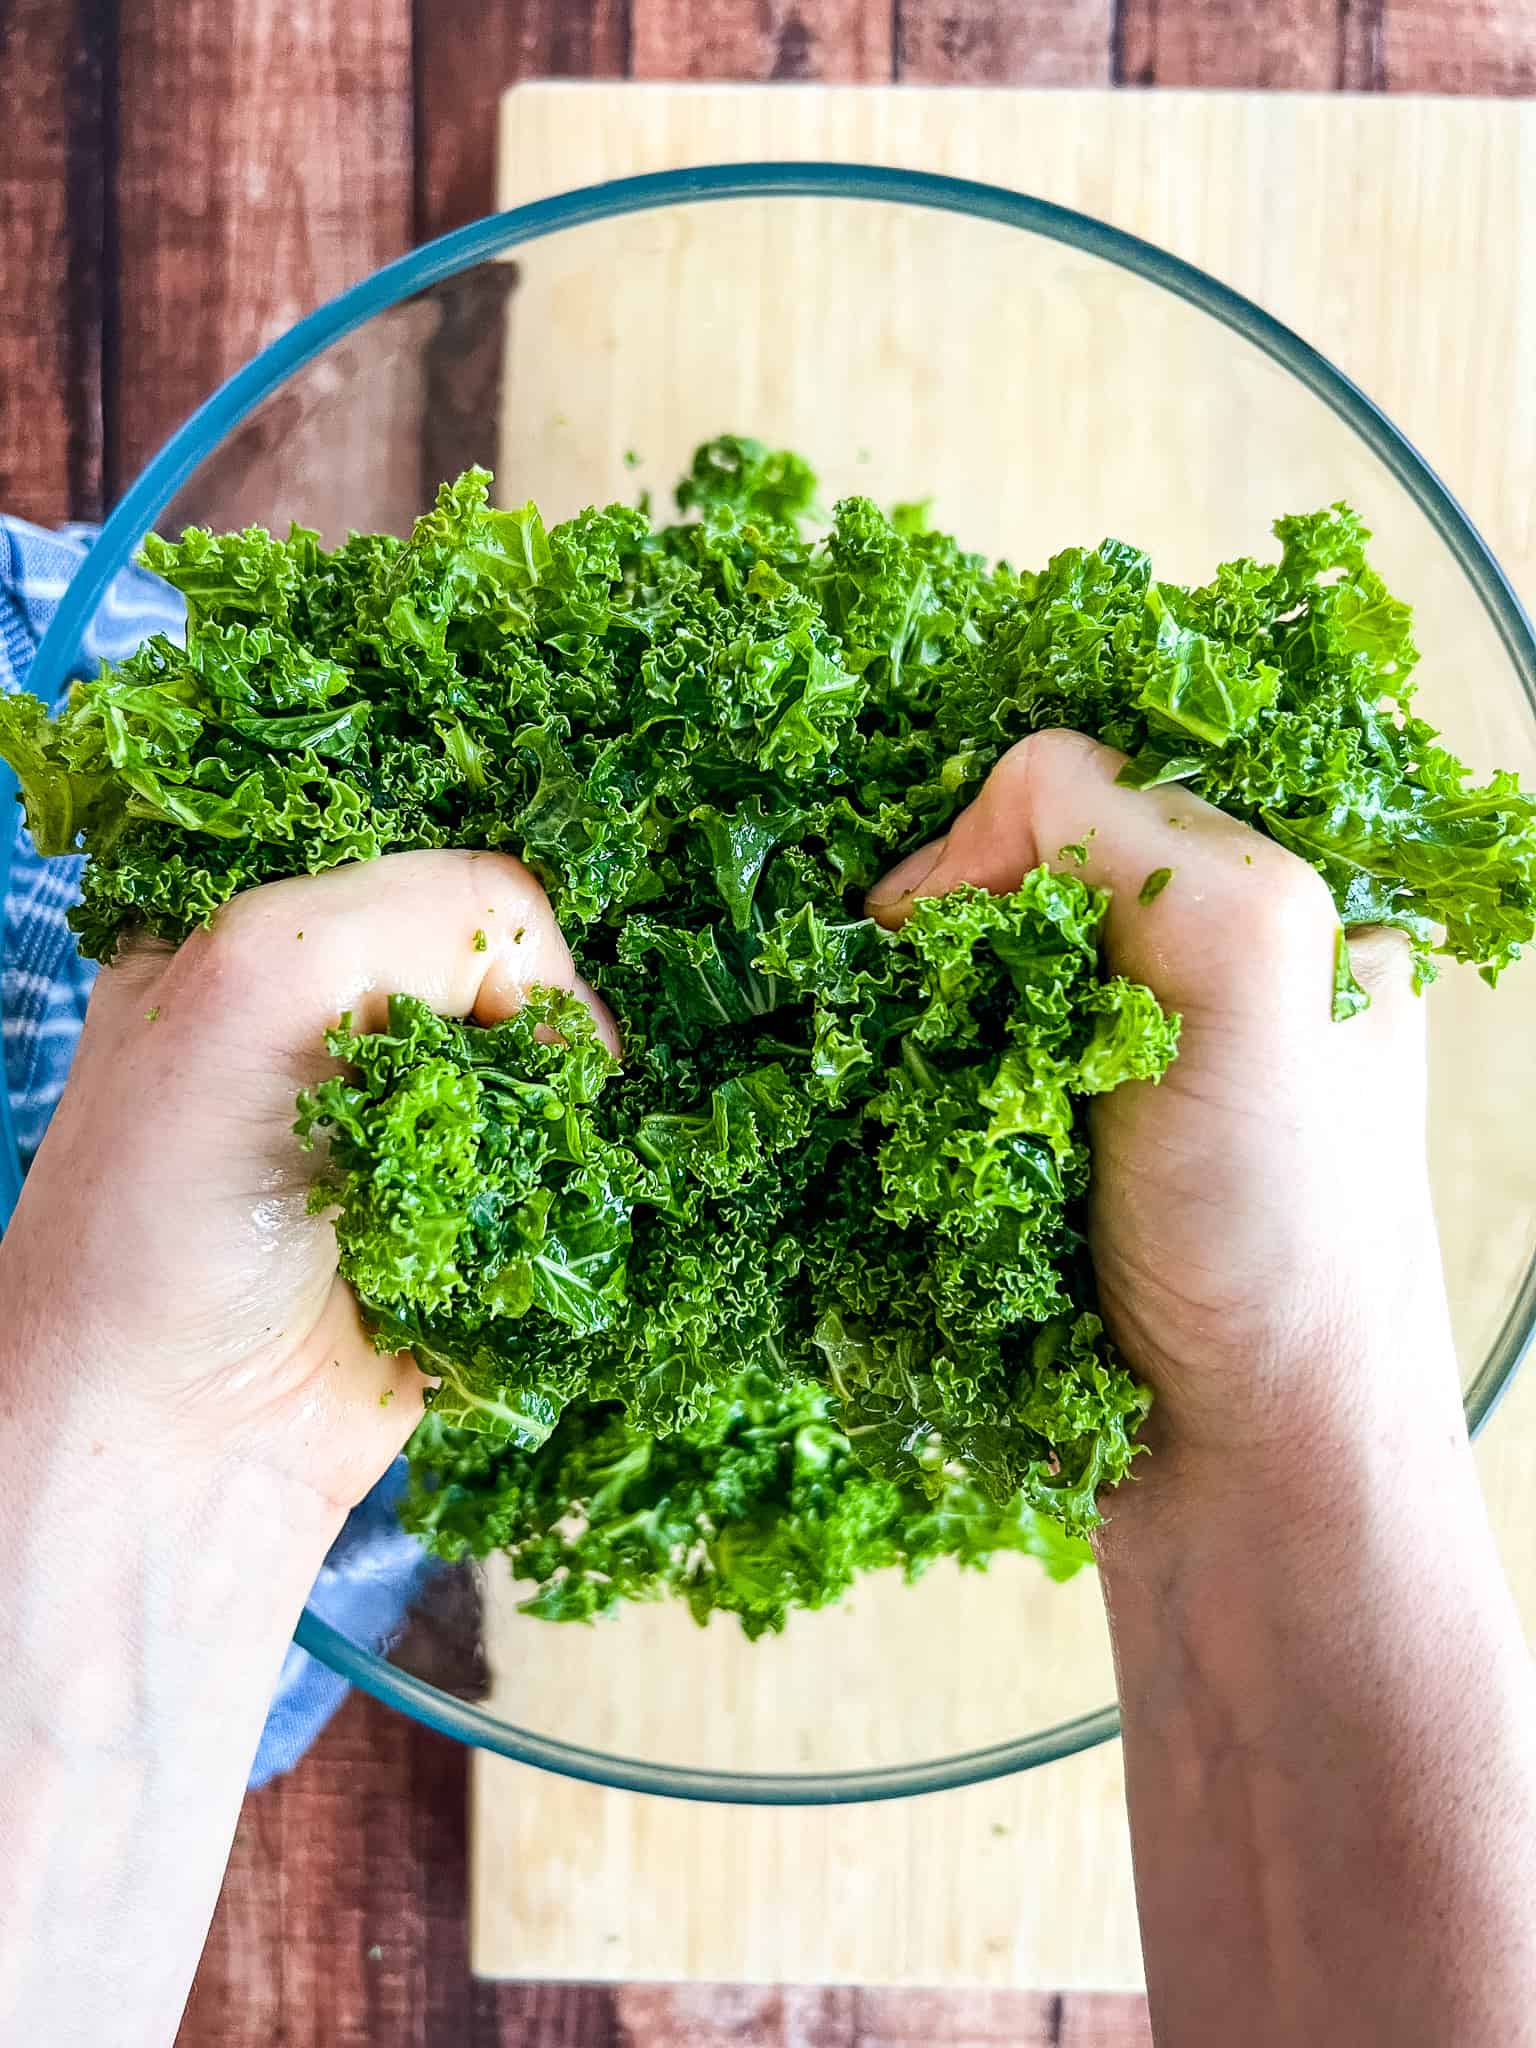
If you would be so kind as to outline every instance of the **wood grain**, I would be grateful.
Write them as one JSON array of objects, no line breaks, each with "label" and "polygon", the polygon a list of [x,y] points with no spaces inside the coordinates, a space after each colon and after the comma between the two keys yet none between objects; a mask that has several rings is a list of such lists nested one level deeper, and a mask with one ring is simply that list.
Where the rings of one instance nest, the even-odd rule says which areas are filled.
[{"label": "wood grain", "polygon": [[[417,0],[413,31],[416,137],[415,224],[418,241],[442,234],[494,210],[495,140],[501,93],[523,78],[603,78],[622,75],[628,66],[628,0],[461,0],[453,7]],[[427,352],[421,476],[423,502],[447,479],[471,464],[493,464],[500,393],[502,339],[507,301],[517,284],[514,265],[479,270],[439,290],[440,327]]]},{"label": "wood grain", "polygon": [[104,76],[110,60],[106,8],[90,0],[0,0],[0,338],[0,508],[40,523],[93,516],[101,509],[101,348],[104,304],[103,181],[108,138]]},{"label": "wood grain", "polygon": [[1055,2031],[1051,2036],[1051,2048],[1155,2048],[1147,2004],[1143,1997],[1088,1995],[1063,1997],[1054,2016]]},{"label": "wood grain", "polygon": [[1393,91],[1454,94],[1525,95],[1536,89],[1536,12],[1528,0],[1388,0],[1382,15],[1382,58],[1385,84]]},{"label": "wood grain", "polygon": [[298,10],[275,0],[249,0],[233,9],[215,0],[137,0],[119,11],[119,162],[116,186],[120,320],[115,411],[106,455],[109,492],[128,480],[174,425],[239,363],[318,303],[405,249],[412,229],[410,0],[317,0]]},{"label": "wood grain", "polygon": [[1339,62],[1338,85],[1342,90],[1354,92],[1382,91],[1386,86],[1383,46],[1383,13],[1388,0],[1339,0]]},{"label": "wood grain", "polygon": [[[614,1994],[582,1987],[487,1986],[468,1975],[463,1910],[466,1752],[359,1695],[349,1700],[297,1771],[247,1798],[217,1912],[176,2048],[414,2048],[621,2048]],[[622,2048],[652,2048],[637,2037]]]},{"label": "wood grain", "polygon": [[[1343,10],[1359,11],[1359,0],[1181,0],[1119,0],[1116,82],[1140,86],[1328,90],[1343,84]],[[1357,38],[1351,33],[1352,58]]]},{"label": "wood grain", "polygon": [[494,209],[496,127],[500,97],[506,86],[531,78],[604,78],[624,75],[628,67],[628,0],[457,0],[450,7],[439,0],[417,0],[413,35],[416,88],[416,233],[419,241],[436,236]]},{"label": "wood grain", "polygon": [[871,83],[888,81],[893,73],[892,0],[705,0],[686,8],[673,0],[631,0],[631,74],[638,80],[698,80],[809,81]]},{"label": "wood grain", "polygon": [[934,84],[1081,86],[1110,84],[1116,29],[1114,0],[1030,0],[1030,4],[1005,6],[993,0],[896,0],[896,78],[904,82]]},{"label": "wood grain", "polygon": [[529,2048],[1151,2048],[1142,1999],[1001,1993],[888,1992],[794,1987],[497,1985],[476,1981],[468,1973],[463,1916],[465,1751],[358,1695],[348,1702],[299,1768],[246,1800],[221,1899],[176,2048]]},{"label": "wood grain", "polygon": [[758,1988],[708,1985],[684,1987],[624,1987],[617,1992],[616,2007],[624,2048],[1152,2048],[1145,2002],[1138,1997],[1098,1996],[1073,1997],[1005,1992],[888,1992],[844,1988],[820,1991],[797,1987]]}]

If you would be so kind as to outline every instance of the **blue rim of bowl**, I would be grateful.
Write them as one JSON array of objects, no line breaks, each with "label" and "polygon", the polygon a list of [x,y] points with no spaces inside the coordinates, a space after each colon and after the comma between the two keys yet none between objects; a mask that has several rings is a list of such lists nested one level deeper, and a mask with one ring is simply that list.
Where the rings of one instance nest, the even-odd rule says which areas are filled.
[{"label": "blue rim of bowl", "polygon": [[[1176,256],[1094,218],[1008,189],[934,174],[838,163],[765,162],[660,172],[587,187],[478,220],[387,265],[308,315],[231,377],[172,435],[121,500],[59,604],[34,664],[34,689],[50,701],[66,681],[82,632],[110,581],[205,455],[286,379],[331,344],[390,307],[477,263],[553,233],[679,204],[754,198],[828,198],[904,204],[992,221],[1079,249],[1141,277],[1208,314],[1285,368],[1360,436],[1426,516],[1484,605],[1536,718],[1536,637],[1504,572],[1448,488],[1380,409],[1320,352],[1241,294]],[[1071,1755],[1114,1737],[1120,1721],[1113,1707],[1081,1716],[1024,1738],[951,1757],[874,1770],[808,1774],[708,1771],[610,1755],[509,1726],[471,1703],[456,1700],[356,1644],[310,1609],[302,1617],[294,1639],[347,1681],[446,1735],[566,1776],[627,1790],[738,1804],[807,1805],[854,1803],[957,1788]],[[1487,1421],[1536,1334],[1536,1263],[1534,1259],[1492,1349],[1464,1399],[1473,1432]],[[0,1180],[16,1179],[16,1153],[8,1130]]]}]

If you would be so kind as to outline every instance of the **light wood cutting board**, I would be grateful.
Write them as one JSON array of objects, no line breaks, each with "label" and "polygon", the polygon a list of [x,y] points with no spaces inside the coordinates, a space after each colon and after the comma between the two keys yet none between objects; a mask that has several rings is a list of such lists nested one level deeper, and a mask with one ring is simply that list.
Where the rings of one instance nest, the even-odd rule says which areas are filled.
[{"label": "light wood cutting board", "polygon": [[[500,196],[505,205],[631,172],[722,160],[819,158],[907,165],[996,181],[1097,214],[1197,262],[1279,314],[1349,370],[1448,476],[1527,597],[1536,594],[1536,237],[1536,109],[1512,103],[927,90],[530,85],[510,92],[503,108]],[[592,1789],[479,1754],[472,1789],[472,1964],[480,1974],[511,1977],[764,1979],[1103,1988],[1138,1985],[1140,1970],[1117,1745],[961,1793],[859,1808],[777,1811],[692,1805]],[[1536,975],[1506,986],[1487,1060],[1435,1104],[1436,1175],[1453,1297],[1477,1298],[1479,1276],[1531,1243],[1536,1209],[1536,992]],[[568,276],[534,271],[513,304],[501,474],[518,497],[544,474],[572,473],[571,441],[588,434],[597,468],[614,455],[608,441],[671,453],[686,421],[602,414],[605,335],[618,282],[595,303],[583,259]],[[1536,1371],[1508,1399],[1478,1452],[1492,1509],[1529,1628],[1536,1632]],[[492,1579],[486,1633],[497,1698],[542,1726],[557,1726],[561,1693],[612,1668],[583,1637],[555,1651]],[[1434,707],[1473,758],[1536,770],[1530,742],[1472,706]],[[540,398],[539,364],[590,362],[592,402],[575,421]],[[731,397],[739,370],[704,365],[696,403],[702,432],[752,420]],[[1463,975],[1436,991],[1438,1029],[1477,1030],[1487,994]],[[1500,1154],[1468,1140],[1478,1093],[1510,1109]],[[927,481],[919,449],[901,474],[858,479],[878,496]],[[618,1717],[632,1751],[648,1747],[639,1683]],[[669,1617],[649,1617],[636,1654],[665,1659]],[[814,251],[798,250],[796,291],[818,303]],[[1457,1333],[1467,1357],[1481,1356],[1489,1331],[1464,1314]],[[1388,564],[1415,596],[1432,568]],[[1104,1683],[1102,1640],[1091,1642],[1088,1691]],[[1165,510],[1152,537],[1177,551],[1176,521]],[[1046,529],[1040,551],[1089,535]],[[733,260],[762,266],[768,252],[753,244]],[[1031,560],[1034,534],[1009,552]],[[1093,1598],[1091,1584],[1056,1597]]]}]

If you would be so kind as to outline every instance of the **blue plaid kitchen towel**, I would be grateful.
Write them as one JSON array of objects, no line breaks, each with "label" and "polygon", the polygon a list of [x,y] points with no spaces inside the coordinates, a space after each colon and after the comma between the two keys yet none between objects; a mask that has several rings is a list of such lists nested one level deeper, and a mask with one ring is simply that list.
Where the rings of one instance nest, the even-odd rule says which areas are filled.
[{"label": "blue plaid kitchen towel", "polygon": [[[4,891],[3,933],[0,937],[0,1031],[3,1035],[4,1085],[0,1097],[0,1225],[9,1209],[18,1159],[22,1172],[35,1153],[64,1086],[95,969],[79,958],[64,917],[78,893],[79,859],[39,858],[17,810],[14,820],[0,808],[0,874]],[[417,1544],[399,1528],[393,1510],[404,1479],[402,1460],[352,1515],[325,1563],[311,1597],[310,1608],[353,1639],[381,1648],[396,1632],[428,1569]],[[0,691],[24,687],[37,645],[94,536],[94,528],[76,525],[50,532],[0,514]],[[347,1693],[345,1682],[294,1644],[287,1654],[250,1780],[256,1786],[295,1765]],[[156,631],[181,638],[185,613],[178,593],[135,566],[117,575],[84,633],[76,675],[92,675],[100,662],[122,659]],[[14,794],[14,779],[0,763],[0,797]]]}]

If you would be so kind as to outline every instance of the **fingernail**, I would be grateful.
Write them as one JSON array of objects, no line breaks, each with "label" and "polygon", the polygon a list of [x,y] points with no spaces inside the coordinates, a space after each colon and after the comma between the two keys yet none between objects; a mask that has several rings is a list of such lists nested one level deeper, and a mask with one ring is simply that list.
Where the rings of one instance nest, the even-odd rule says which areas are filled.
[{"label": "fingernail", "polygon": [[947,848],[947,835],[910,854],[872,886],[865,901],[869,907],[884,907],[917,893],[923,884],[937,869]]}]

